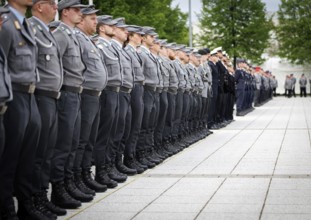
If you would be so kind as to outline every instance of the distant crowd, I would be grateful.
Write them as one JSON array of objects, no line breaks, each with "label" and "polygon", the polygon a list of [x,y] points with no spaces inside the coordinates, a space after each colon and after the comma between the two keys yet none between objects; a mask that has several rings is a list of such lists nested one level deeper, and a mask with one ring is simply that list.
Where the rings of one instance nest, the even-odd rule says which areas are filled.
[{"label": "distant crowd", "polygon": [[[284,87],[285,89],[285,96],[289,98],[294,97],[296,97],[295,87],[297,80],[293,73],[291,74],[286,76]],[[305,97],[307,96],[306,89],[308,81],[307,77],[304,75],[306,74],[302,74],[299,80],[300,92],[300,97]],[[309,85],[311,85],[311,77],[309,80]],[[311,88],[310,86],[310,90],[311,92]]]}]

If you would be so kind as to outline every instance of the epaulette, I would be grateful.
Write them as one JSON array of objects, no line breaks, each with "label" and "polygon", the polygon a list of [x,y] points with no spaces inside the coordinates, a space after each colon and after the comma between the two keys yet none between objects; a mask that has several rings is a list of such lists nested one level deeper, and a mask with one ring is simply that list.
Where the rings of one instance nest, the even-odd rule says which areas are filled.
[{"label": "epaulette", "polygon": [[97,47],[102,50],[104,49],[103,45],[100,43],[101,44],[97,44]]}]

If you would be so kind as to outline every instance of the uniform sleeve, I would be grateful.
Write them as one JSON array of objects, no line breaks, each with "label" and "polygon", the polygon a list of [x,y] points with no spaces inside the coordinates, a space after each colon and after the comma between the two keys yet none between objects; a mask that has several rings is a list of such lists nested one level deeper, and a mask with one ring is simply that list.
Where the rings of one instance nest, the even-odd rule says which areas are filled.
[{"label": "uniform sleeve", "polygon": [[12,40],[9,39],[12,39],[12,30],[11,32],[10,28],[15,28],[14,25],[10,26],[10,21],[6,21],[5,23],[4,21],[2,28],[0,32],[0,44],[2,47],[4,53],[7,58],[11,47]]},{"label": "uniform sleeve", "polygon": [[60,49],[60,54],[62,58],[68,46],[68,43],[65,38],[66,38],[61,30],[60,31],[59,29],[54,32],[53,33],[54,37],[58,44]]}]

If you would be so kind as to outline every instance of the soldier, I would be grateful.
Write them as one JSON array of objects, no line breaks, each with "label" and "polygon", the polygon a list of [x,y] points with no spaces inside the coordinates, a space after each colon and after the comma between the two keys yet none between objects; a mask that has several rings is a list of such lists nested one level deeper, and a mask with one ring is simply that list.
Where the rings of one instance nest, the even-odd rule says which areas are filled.
[{"label": "soldier", "polygon": [[216,63],[218,70],[218,78],[219,76],[218,85],[218,94],[217,99],[215,116],[216,122],[217,123],[215,127],[214,125],[214,129],[218,129],[222,127],[224,127],[223,120],[223,112],[225,97],[224,91],[225,83],[225,76],[227,71],[222,61],[223,57],[222,47],[218,47],[213,50],[217,51],[218,62]]},{"label": "soldier", "polygon": [[[5,55],[1,45],[0,46],[0,84],[1,82],[0,91],[0,161],[4,147],[5,141],[5,131],[3,123],[3,117],[7,109],[7,107],[6,103],[12,100],[12,92],[11,79],[8,72],[8,65],[6,55]],[[7,18],[6,17],[2,18],[2,14],[9,13],[9,9],[0,7],[0,34],[2,34],[1,29],[3,20]]]},{"label": "soldier", "polygon": [[127,41],[127,36],[128,32],[126,28],[129,26],[125,24],[125,18],[117,18],[114,30],[114,34],[111,41],[112,47],[119,58],[122,70],[122,85],[120,89],[119,98],[119,111],[117,124],[115,136],[113,138],[113,144],[111,149],[109,153],[111,163],[115,163],[115,165],[119,172],[128,175],[133,175],[137,174],[137,170],[128,167],[123,164],[123,155],[125,147],[124,143],[122,143],[122,139],[126,140],[128,138],[130,130],[130,123],[126,123],[126,119],[131,120],[132,116],[130,103],[131,101],[131,92],[133,88],[134,84],[134,75],[132,65],[131,57],[127,54],[123,48],[123,44]]},{"label": "soldier", "polygon": [[300,97],[304,96],[305,98],[306,96],[306,91],[307,79],[304,74],[302,74],[299,80],[300,90]]},{"label": "soldier", "polygon": [[97,22],[97,18],[96,14],[99,10],[94,9],[94,5],[87,8],[83,8],[81,11],[83,15],[81,22],[77,24],[76,33],[76,37],[79,42],[82,53],[82,61],[86,66],[86,70],[84,73],[85,80],[82,85],[83,89],[81,96],[81,127],[79,144],[77,149],[73,168],[75,183],[79,190],[87,194],[95,195],[94,191],[99,192],[105,192],[108,187],[95,181],[91,176],[92,156],[94,147],[96,140],[99,121],[100,100],[100,96],[107,83],[107,71],[98,48],[95,45],[90,38],[96,31]]},{"label": "soldier", "polygon": [[278,86],[278,81],[274,75],[273,76],[273,96],[277,96],[276,91],[276,90]]},{"label": "soldier", "polygon": [[[0,164],[0,207],[1,219],[22,219],[26,218],[31,219],[50,219],[35,208],[32,200],[33,188],[32,189],[34,162],[41,126],[41,121],[40,116],[34,95],[35,85],[39,80],[39,76],[36,69],[37,61],[37,49],[34,32],[25,17],[27,7],[32,6],[32,1],[16,0],[9,0],[6,8],[11,11],[4,17],[0,37],[0,44],[7,59],[8,68],[8,72],[11,78],[13,94],[14,99],[7,104],[8,109],[3,119],[6,134],[5,137],[5,145]],[[18,202],[18,211],[16,215],[13,198],[13,190]],[[11,98],[11,94],[7,94],[7,98]]]},{"label": "soldier", "polygon": [[285,97],[286,95],[289,99],[291,97],[292,93],[292,81],[290,76],[288,75],[287,74],[284,87],[285,89]]},{"label": "soldier", "polygon": [[260,67],[256,67],[255,70],[254,77],[255,75],[255,89],[254,102],[254,106],[256,107],[260,106],[260,97],[261,81],[261,75],[260,71],[261,69]]},{"label": "soldier", "polygon": [[295,74],[290,74],[290,75],[292,82],[292,94],[295,98],[296,96],[295,89],[296,79],[294,75]]},{"label": "soldier", "polygon": [[60,54],[62,58],[63,65],[64,77],[58,108],[58,135],[52,161],[51,176],[52,188],[51,201],[55,204],[63,208],[77,208],[81,206],[81,202],[88,202],[94,199],[92,195],[84,193],[78,189],[74,181],[73,170],[74,158],[79,141],[81,118],[80,106],[81,94],[83,87],[85,66],[82,59],[81,49],[74,30],[75,26],[81,22],[82,18],[81,8],[88,7],[82,4],[77,0],[63,0],[58,3],[58,10],[61,16],[61,22],[56,30],[54,30],[53,34],[60,47]]},{"label": "soldier", "polygon": [[144,106],[143,99],[145,77],[143,73],[142,62],[139,56],[138,57],[137,49],[141,44],[143,32],[141,27],[132,25],[127,28],[129,33],[128,38],[128,42],[125,48],[125,50],[130,57],[131,57],[132,67],[134,71],[134,87],[131,93],[131,103],[132,117],[129,123],[131,127],[129,136],[125,143],[124,159],[124,163],[127,167],[132,168],[137,170],[137,173],[141,173],[148,168],[148,167],[139,163],[136,159],[136,147],[141,127]]},{"label": "soldier", "polygon": [[245,66],[245,61],[242,59],[237,59],[237,63],[238,67],[236,71],[235,72],[236,91],[236,116],[243,116],[243,103],[245,94],[245,90],[246,82],[245,83],[246,78],[246,74],[243,69],[246,65]]},{"label": "soldier", "polygon": [[218,94],[218,88],[219,78],[218,69],[216,65],[217,61],[218,62],[217,52],[218,51],[215,50],[211,51],[211,56],[210,56],[208,64],[211,69],[212,77],[212,97],[210,103],[209,109],[210,113],[208,117],[209,128],[215,128],[217,129],[215,118],[216,106]]},{"label": "soldier", "polygon": [[113,188],[117,186],[117,183],[126,181],[127,175],[120,173],[115,166],[115,160],[112,161],[111,154],[113,147],[113,139],[115,136],[117,126],[117,122],[119,114],[119,94],[123,81],[123,75],[121,63],[117,53],[113,47],[111,40],[114,35],[115,26],[118,22],[117,20],[113,20],[111,15],[103,15],[98,18],[97,32],[99,36],[96,44],[100,50],[107,68],[108,74],[108,80],[107,85],[103,91],[101,97],[101,107],[99,128],[94,153],[95,153],[96,175],[95,180],[100,183],[105,185],[109,188]]},{"label": "soldier", "polygon": [[55,39],[49,30],[48,23],[53,20],[57,11],[57,4],[53,1],[49,2],[41,0],[33,0],[32,14],[33,16],[29,20],[36,32],[36,40],[38,48],[38,62],[37,66],[40,77],[40,82],[37,83],[35,93],[36,100],[41,117],[41,121],[42,125],[38,147],[35,158],[34,177],[33,185],[34,191],[33,200],[37,209],[50,218],[54,218],[53,213],[59,215],[66,215],[66,210],[56,206],[47,199],[47,192],[49,188],[50,172],[51,158],[52,158],[57,136],[58,115],[57,106],[58,100],[60,96],[60,91],[63,81],[63,70],[59,47]]},{"label": "soldier", "polygon": [[157,95],[156,93],[157,87],[160,83],[159,77],[158,64],[156,58],[151,54],[150,49],[154,42],[154,38],[157,34],[154,32],[154,28],[148,27],[143,27],[142,31],[146,34],[143,37],[142,44],[139,49],[138,54],[142,62],[143,72],[145,77],[144,94],[144,110],[141,130],[138,141],[137,146],[137,158],[140,163],[149,167],[147,168],[153,168],[157,164],[161,162],[157,160],[153,160],[150,156],[152,152],[152,144],[153,140],[154,128],[156,117],[156,101]]}]

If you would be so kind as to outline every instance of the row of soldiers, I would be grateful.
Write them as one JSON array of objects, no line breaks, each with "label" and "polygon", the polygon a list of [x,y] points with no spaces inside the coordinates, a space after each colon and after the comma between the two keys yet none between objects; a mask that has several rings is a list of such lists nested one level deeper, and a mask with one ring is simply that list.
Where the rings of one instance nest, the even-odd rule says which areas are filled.
[{"label": "row of soldiers", "polygon": [[[194,52],[192,48],[158,39],[154,28],[125,24],[124,18],[113,19],[110,15],[96,16],[97,11],[93,6],[82,5],[78,0],[62,0],[57,4],[52,0],[8,0],[8,5],[0,9],[2,29],[0,35],[1,92],[0,109],[1,124],[0,161],[0,203],[1,219],[56,219],[58,215],[66,215],[66,209],[74,209],[80,207],[82,202],[90,202],[97,192],[103,192],[125,181],[129,175],[134,175],[154,167],[170,156],[212,133],[209,129],[217,129],[225,126],[233,121],[233,109],[237,92],[237,110],[252,106],[252,97],[250,85],[246,79],[248,75],[246,62],[242,60],[238,61],[239,67],[235,74],[228,56],[220,47],[211,51],[206,48]],[[26,20],[25,15],[28,6],[32,6],[32,17]],[[51,22],[58,11],[61,17],[61,22]],[[50,182],[52,186],[51,201],[46,197]],[[18,201],[18,212],[16,213],[13,198],[13,191]],[[95,180],[91,175],[91,166],[95,165]]]},{"label": "row of soldiers", "polygon": [[271,73],[270,71],[265,71],[260,67],[251,67],[245,59],[237,59],[237,63],[238,67],[235,73],[236,85],[237,96],[236,94],[236,109],[237,107],[236,116],[243,116],[250,112],[254,110],[253,103],[255,107],[259,107],[268,101],[272,99],[273,95],[278,87],[278,83],[275,77]]}]

